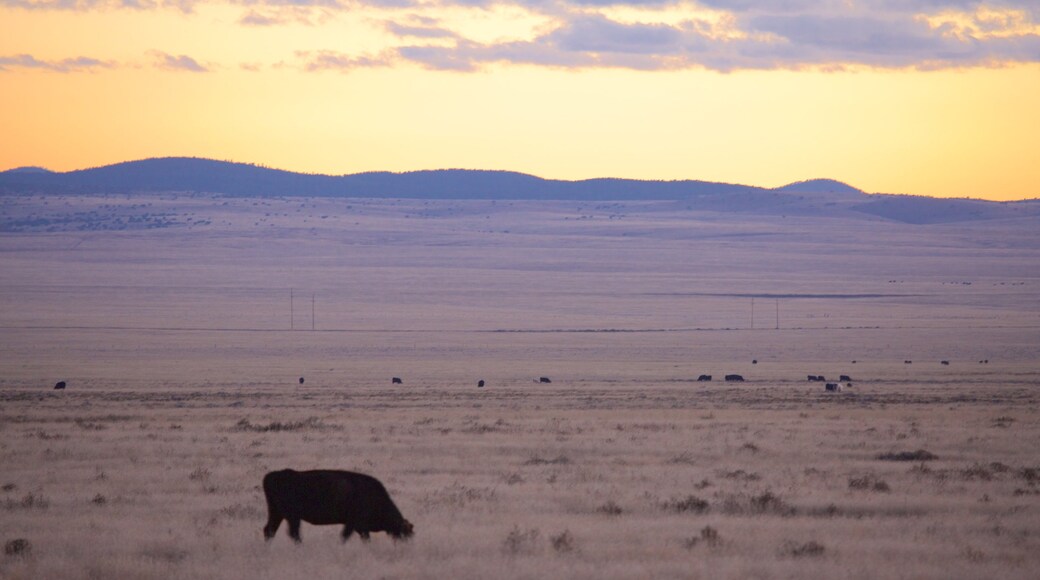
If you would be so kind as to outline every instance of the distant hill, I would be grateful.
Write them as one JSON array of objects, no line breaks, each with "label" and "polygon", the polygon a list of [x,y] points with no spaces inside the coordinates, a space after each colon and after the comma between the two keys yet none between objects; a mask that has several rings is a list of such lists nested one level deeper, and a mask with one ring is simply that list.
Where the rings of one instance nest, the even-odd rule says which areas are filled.
[{"label": "distant hill", "polygon": [[8,170],[4,172],[0,173],[0,175],[5,174],[44,174],[53,173],[53,172],[45,168],[34,166],[27,166],[23,167],[20,167]]},{"label": "distant hill", "polygon": [[800,181],[776,188],[776,191],[789,192],[812,193],[864,194],[865,193],[861,190],[839,181],[830,179],[811,179],[813,180]]},{"label": "distant hill", "polygon": [[247,164],[196,158],[156,158],[61,173],[30,167],[0,172],[0,193],[77,194],[171,192],[192,192],[251,197],[282,196],[372,198],[615,201],[673,201],[677,209],[781,215],[868,217],[923,224],[1040,214],[1038,204],[1004,204],[975,200],[953,200],[906,196],[881,196],[867,193],[841,182],[828,179],[801,181],[773,189],[742,185],[691,180],[673,181],[653,181],[622,179],[552,180],[516,172],[454,169],[398,173],[376,172],[337,176],[296,173]]}]

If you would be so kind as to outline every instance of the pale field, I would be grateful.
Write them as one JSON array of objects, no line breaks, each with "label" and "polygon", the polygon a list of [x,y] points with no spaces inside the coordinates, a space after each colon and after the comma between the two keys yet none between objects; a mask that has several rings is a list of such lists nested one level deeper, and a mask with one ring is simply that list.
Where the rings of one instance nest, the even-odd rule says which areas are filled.
[{"label": "pale field", "polygon": [[[149,207],[210,222],[151,230],[0,233],[0,541],[27,538],[31,554],[0,556],[0,578],[318,578],[339,576],[406,578],[1035,578],[1040,567],[1040,234],[1035,219],[922,227],[867,220],[693,214],[672,203],[620,204],[278,200],[153,197]],[[270,544],[261,539],[266,510],[259,484],[265,471],[287,467],[354,469],[380,477],[418,533],[411,541],[395,543],[382,534],[341,545],[337,527],[303,526],[303,545],[292,545],[283,528]],[[108,205],[116,215],[141,201],[4,198],[6,217]],[[805,374],[853,375],[853,388],[830,395]],[[939,457],[927,462],[879,460],[878,454],[922,449]],[[743,385],[718,382],[726,373],[743,373]],[[69,382],[66,392],[50,390],[57,379]]]}]

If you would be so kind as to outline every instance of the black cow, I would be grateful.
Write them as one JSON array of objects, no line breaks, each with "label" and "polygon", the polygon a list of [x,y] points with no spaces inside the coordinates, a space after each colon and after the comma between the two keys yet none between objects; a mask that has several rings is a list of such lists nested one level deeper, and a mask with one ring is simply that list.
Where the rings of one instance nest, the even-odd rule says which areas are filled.
[{"label": "black cow", "polygon": [[841,385],[837,383],[826,383],[825,388],[826,391],[836,392],[840,392],[842,389]]},{"label": "black cow", "polygon": [[947,360],[942,360],[941,363],[941,365],[949,366],[950,362]]},{"label": "black cow", "polygon": [[912,364],[912,360],[906,360],[905,359],[904,364]]},{"label": "black cow", "polygon": [[825,382],[826,380],[825,376],[821,375],[808,375],[808,376],[807,380],[811,382]]},{"label": "black cow", "polygon": [[262,481],[269,515],[263,530],[266,541],[273,538],[283,519],[288,521],[290,538],[301,543],[300,524],[302,520],[314,525],[344,525],[341,536],[344,543],[356,531],[363,540],[367,541],[371,532],[383,531],[395,539],[405,539],[414,535],[413,525],[403,517],[384,487],[377,479],[365,474],[336,470],[297,471],[286,469],[267,473]]},{"label": "black cow", "polygon": [[698,377],[697,381],[702,382],[708,382],[712,381],[712,375],[703,375],[703,374]]},{"label": "black cow", "polygon": [[401,378],[397,377],[392,377],[392,384],[403,384],[403,382]]},{"label": "black cow", "polygon": [[752,364],[758,364],[758,363],[757,359],[753,359]]},{"label": "black cow", "polygon": [[62,390],[66,389],[66,382],[64,381],[60,381],[55,384],[54,389],[55,390]]},{"label": "black cow", "polygon": [[840,375],[840,376],[839,380],[845,382],[849,382],[852,380],[849,375]]},{"label": "black cow", "polygon": [[304,377],[300,377],[299,380],[299,384],[303,385],[305,381]]},{"label": "black cow", "polygon": [[744,378],[738,374],[729,374],[725,376],[725,381],[738,382],[743,382]]},{"label": "black cow", "polygon": [[481,380],[479,380],[477,385],[479,389],[485,386],[485,382],[482,378]]},{"label": "black cow", "polygon": [[549,377],[544,377],[544,376],[539,378],[539,382],[542,383],[548,384],[552,382]]}]

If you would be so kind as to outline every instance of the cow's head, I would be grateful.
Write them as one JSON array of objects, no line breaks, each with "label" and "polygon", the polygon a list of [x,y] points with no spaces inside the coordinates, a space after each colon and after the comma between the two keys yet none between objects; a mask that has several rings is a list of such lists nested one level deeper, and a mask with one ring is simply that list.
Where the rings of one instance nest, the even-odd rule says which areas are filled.
[{"label": "cow's head", "polygon": [[412,523],[407,520],[402,518],[397,530],[391,531],[389,533],[394,539],[408,539],[414,535],[414,527]]}]

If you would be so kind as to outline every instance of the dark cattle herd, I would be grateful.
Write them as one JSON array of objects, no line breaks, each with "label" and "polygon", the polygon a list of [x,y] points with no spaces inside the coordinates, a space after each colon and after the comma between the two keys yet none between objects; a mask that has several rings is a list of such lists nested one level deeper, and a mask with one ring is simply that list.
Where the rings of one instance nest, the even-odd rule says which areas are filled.
[{"label": "dark cattle herd", "polygon": [[343,525],[341,536],[345,543],[355,531],[362,540],[368,540],[372,532],[385,532],[394,539],[407,539],[414,534],[414,526],[404,518],[381,482],[369,475],[348,471],[328,470],[297,471],[286,469],[267,473],[262,482],[268,509],[268,520],[263,529],[265,539],[270,540],[274,537],[282,521],[287,521],[289,536],[296,542],[301,542],[300,529],[301,521],[316,525]]}]

